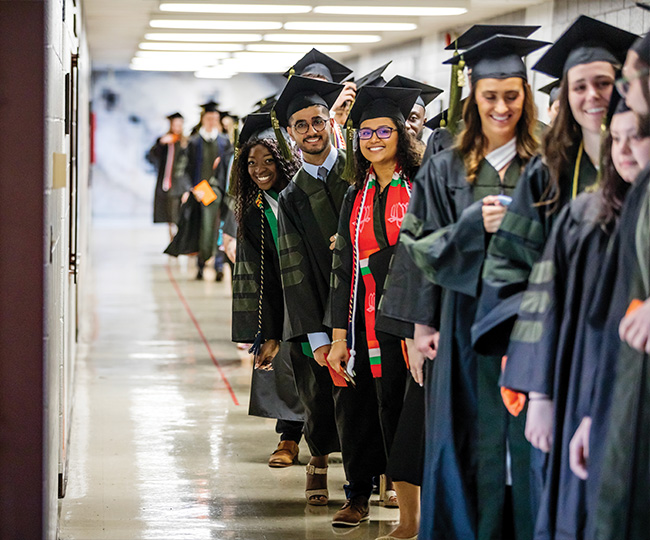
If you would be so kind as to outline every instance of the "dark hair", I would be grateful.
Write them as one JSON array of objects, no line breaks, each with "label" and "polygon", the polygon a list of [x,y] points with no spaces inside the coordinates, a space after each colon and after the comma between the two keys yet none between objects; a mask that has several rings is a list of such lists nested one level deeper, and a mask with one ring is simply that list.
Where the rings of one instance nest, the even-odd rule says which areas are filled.
[{"label": "dark hair", "polygon": [[277,185],[284,187],[289,183],[301,166],[301,160],[295,149],[292,150],[294,159],[288,161],[283,158],[276,140],[269,138],[260,139],[256,138],[245,143],[241,148],[233,165],[232,178],[233,187],[232,191],[235,203],[234,214],[241,231],[242,220],[246,211],[253,206],[260,190],[248,173],[248,157],[251,150],[254,146],[261,145],[267,148],[271,154],[276,165],[278,176]]},{"label": "dark hair", "polygon": [[601,207],[598,217],[598,221],[604,228],[609,229],[618,221],[625,197],[631,185],[623,179],[616,170],[612,156],[612,152],[613,138],[610,130],[605,137],[601,146],[601,154],[603,157],[603,172],[600,183],[600,191]]},{"label": "dark hair", "polygon": [[[647,113],[642,115],[638,115],[639,136],[644,138],[650,136],[650,113]],[[645,99],[647,108],[650,111],[650,75],[646,74],[639,78],[643,95]],[[650,66],[639,56],[635,62],[635,69],[640,70],[649,68]]]},{"label": "dark hair", "polygon": [[[468,183],[473,184],[475,180],[481,163],[487,153],[487,138],[483,131],[476,98],[478,84],[474,84],[463,110],[463,119],[465,126],[463,130],[456,139],[456,147],[463,158],[466,170],[466,178]],[[528,83],[521,78],[524,95],[524,100],[522,114],[516,126],[517,154],[525,165],[536,152],[539,144],[534,134],[536,123],[536,109],[532,92]]]},{"label": "dark hair", "polygon": [[[576,158],[582,138],[582,130],[572,113],[569,101],[569,82],[567,73],[562,77],[560,93],[558,97],[559,107],[557,116],[551,127],[543,136],[542,149],[545,163],[549,171],[549,183],[544,192],[540,201],[536,202],[536,206],[549,206],[548,212],[551,214],[558,210],[560,197],[560,179],[566,173],[566,169]],[[617,69],[612,65],[613,70]]]},{"label": "dark hair", "polygon": [[[418,149],[415,138],[407,131],[405,123],[400,119],[392,116],[388,116],[394,123],[396,127],[398,139],[396,156],[397,162],[402,168],[403,176],[409,180],[413,180],[420,166],[421,160],[421,155]],[[356,146],[354,153],[355,169],[354,184],[356,188],[361,189],[364,185],[369,168],[371,164],[362,154],[357,133],[355,140]]]}]

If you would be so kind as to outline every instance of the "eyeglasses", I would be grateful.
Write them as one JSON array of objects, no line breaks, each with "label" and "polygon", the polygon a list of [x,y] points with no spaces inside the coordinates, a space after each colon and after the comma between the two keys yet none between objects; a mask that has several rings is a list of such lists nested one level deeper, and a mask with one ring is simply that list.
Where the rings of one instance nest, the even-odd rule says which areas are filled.
[{"label": "eyeglasses", "polygon": [[396,130],[396,128],[385,126],[381,126],[377,129],[363,128],[359,129],[358,132],[359,138],[362,140],[368,140],[372,138],[373,134],[376,134],[379,139],[388,139],[392,136],[392,132]]},{"label": "eyeglasses", "polygon": [[315,132],[320,132],[324,130],[327,123],[327,120],[321,117],[316,117],[312,119],[311,124],[306,121],[299,121],[294,124],[293,128],[297,133],[302,134],[306,134],[309,130],[310,126],[313,127]]},{"label": "eyeglasses", "polygon": [[630,76],[624,76],[616,80],[615,83],[617,89],[619,93],[622,97],[626,97],[626,96],[629,91],[631,83],[639,78],[647,76],[650,72],[650,68],[645,68],[638,70]]}]

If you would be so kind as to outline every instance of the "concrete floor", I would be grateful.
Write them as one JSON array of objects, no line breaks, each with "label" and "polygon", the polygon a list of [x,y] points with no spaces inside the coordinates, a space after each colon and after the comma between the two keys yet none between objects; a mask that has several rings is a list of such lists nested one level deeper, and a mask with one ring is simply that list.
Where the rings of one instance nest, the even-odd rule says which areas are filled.
[{"label": "concrete floor", "polygon": [[[370,522],[349,530],[333,529],[329,521],[344,500],[344,476],[339,455],[334,457],[329,476],[330,502],[329,507],[311,507],[304,500],[304,466],[269,469],[266,460],[277,444],[273,420],[247,416],[251,361],[230,342],[230,283],[214,283],[214,272],[207,273],[203,282],[194,281],[194,262],[161,255],[167,240],[165,226],[107,222],[96,224],[93,234],[92,283],[87,289],[94,319],[92,340],[77,362],[67,493],[60,506],[60,538],[64,540],[143,540],[148,539],[191,540],[272,540],[349,538],[373,539],[392,530],[398,517],[397,510],[379,507],[374,495]],[[307,447],[303,441],[299,460],[305,465],[310,457]]]}]

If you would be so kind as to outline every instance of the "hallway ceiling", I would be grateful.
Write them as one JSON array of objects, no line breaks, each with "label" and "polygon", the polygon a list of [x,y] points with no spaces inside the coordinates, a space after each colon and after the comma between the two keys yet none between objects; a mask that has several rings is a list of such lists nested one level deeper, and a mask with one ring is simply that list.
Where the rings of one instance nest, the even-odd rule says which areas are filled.
[{"label": "hallway ceiling", "polygon": [[[286,65],[290,65],[313,45],[326,51],[327,46],[316,42],[317,38],[334,41],[331,54],[339,60],[358,56],[372,50],[414,40],[446,29],[462,27],[537,4],[544,0],[281,0],[282,5],[300,13],[280,14],[261,13],[278,4],[261,0],[227,0],[223,2],[175,0],[175,4],[207,6],[221,6],[216,11],[224,11],[224,4],[243,8],[244,13],[189,13],[160,10],[160,0],[82,0],[88,40],[94,69],[128,69],[134,56],[151,57],[160,54],[156,49],[204,49],[200,54],[177,53],[174,57],[180,58],[180,67],[176,68],[174,58],[169,56],[159,64],[163,70],[193,70],[194,65],[217,65],[217,70],[276,72]],[[380,15],[379,10],[398,5],[402,14],[409,8],[465,8],[465,13],[450,16]],[[398,30],[360,28],[370,23],[399,23],[406,26]],[[345,34],[354,34],[357,38],[333,37],[345,33],[329,26],[333,23],[348,23]],[[359,6],[361,14],[331,14],[347,6]],[[200,21],[206,29],[185,29],[189,21]],[[235,23],[253,24],[253,28],[237,29]],[[164,34],[190,34],[190,36],[158,36]],[[292,50],[278,56],[279,49]],[[187,44],[178,46],[180,39],[187,40]],[[245,60],[254,53],[258,54],[249,62]],[[219,34],[216,38],[199,34]],[[266,51],[260,62],[259,51]],[[358,39],[361,43],[352,43],[351,39]]]}]

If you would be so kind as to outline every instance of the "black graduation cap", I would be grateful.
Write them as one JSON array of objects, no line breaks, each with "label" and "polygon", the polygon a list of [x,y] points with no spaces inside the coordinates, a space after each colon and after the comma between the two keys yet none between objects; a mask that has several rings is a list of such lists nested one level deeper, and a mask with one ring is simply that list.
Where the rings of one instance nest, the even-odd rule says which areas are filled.
[{"label": "black graduation cap", "polygon": [[245,117],[244,124],[239,134],[238,146],[242,146],[249,140],[256,138],[264,138],[268,135],[263,133],[270,129],[268,136],[270,138],[274,138],[270,113],[252,113]]},{"label": "black graduation cap", "polygon": [[425,108],[426,106],[444,91],[435,87],[403,76],[397,75],[385,84],[387,87],[408,88],[420,89],[420,94],[415,102]]},{"label": "black graduation cap", "polygon": [[420,93],[419,89],[409,88],[395,88],[386,86],[382,87],[364,86],[357,94],[354,104],[350,112],[350,116],[353,128],[359,128],[362,122],[369,119],[381,117],[395,117],[400,118],[404,121],[409,115]]},{"label": "black graduation cap", "polygon": [[548,95],[549,95],[549,107],[556,101],[559,96],[561,81],[560,79],[557,79],[537,90]]},{"label": "black graduation cap", "polygon": [[288,78],[294,75],[306,76],[307,75],[315,75],[320,76],[331,82],[340,82],[351,74],[352,70],[325,54],[314,48],[308,53],[286,72],[283,75]]},{"label": "black graduation cap", "polygon": [[203,112],[220,112],[218,108],[218,103],[215,102],[211,100],[206,103],[200,105],[203,110]]},{"label": "black graduation cap", "polygon": [[556,78],[562,78],[570,68],[580,65],[598,61],[606,61],[615,65],[623,63],[627,52],[638,36],[629,32],[581,14],[574,22],[546,52],[536,64],[533,69]]},{"label": "black graduation cap", "polygon": [[641,60],[647,64],[650,64],[650,31],[642,38],[637,39],[632,46],[631,49],[635,51],[639,56]]},{"label": "black graduation cap", "polygon": [[178,118],[184,119],[182,118],[184,118],[181,113],[177,112],[174,112],[174,113],[167,116],[166,118],[171,121],[172,120]]},{"label": "black graduation cap", "polygon": [[362,77],[353,81],[356,85],[357,91],[361,88],[365,86],[378,87],[384,86],[386,83],[385,79],[381,76],[392,60],[374,70]]},{"label": "black graduation cap", "polygon": [[[442,127],[446,127],[448,120],[448,115],[449,109],[445,109],[429,120],[424,124],[425,126],[432,130]],[[467,98],[463,98],[459,103],[462,110],[467,99]]]},{"label": "black graduation cap", "polygon": [[650,11],[650,4],[646,4],[641,2],[636,2],[636,6],[647,11]]},{"label": "black graduation cap", "polygon": [[269,112],[273,107],[277,101],[277,94],[273,94],[267,97],[260,100],[253,105],[253,112],[258,113],[265,112]]},{"label": "black graduation cap", "polygon": [[344,87],[340,84],[327,82],[322,80],[299,76],[292,76],[286,84],[273,108],[272,114],[276,116],[280,126],[287,127],[289,119],[295,112],[314,105],[321,105],[330,110]]},{"label": "black graduation cap", "polygon": [[445,64],[457,64],[463,59],[471,70],[471,79],[473,83],[481,79],[489,78],[502,79],[513,77],[519,77],[527,81],[527,70],[522,57],[549,44],[548,42],[512,36],[497,34],[475,45],[469,49],[443,62]]},{"label": "black graduation cap", "polygon": [[494,35],[498,34],[516,36],[527,38],[541,27],[537,25],[533,26],[529,25],[474,25],[461,35],[454,40],[444,50],[467,49],[485,40]]}]

